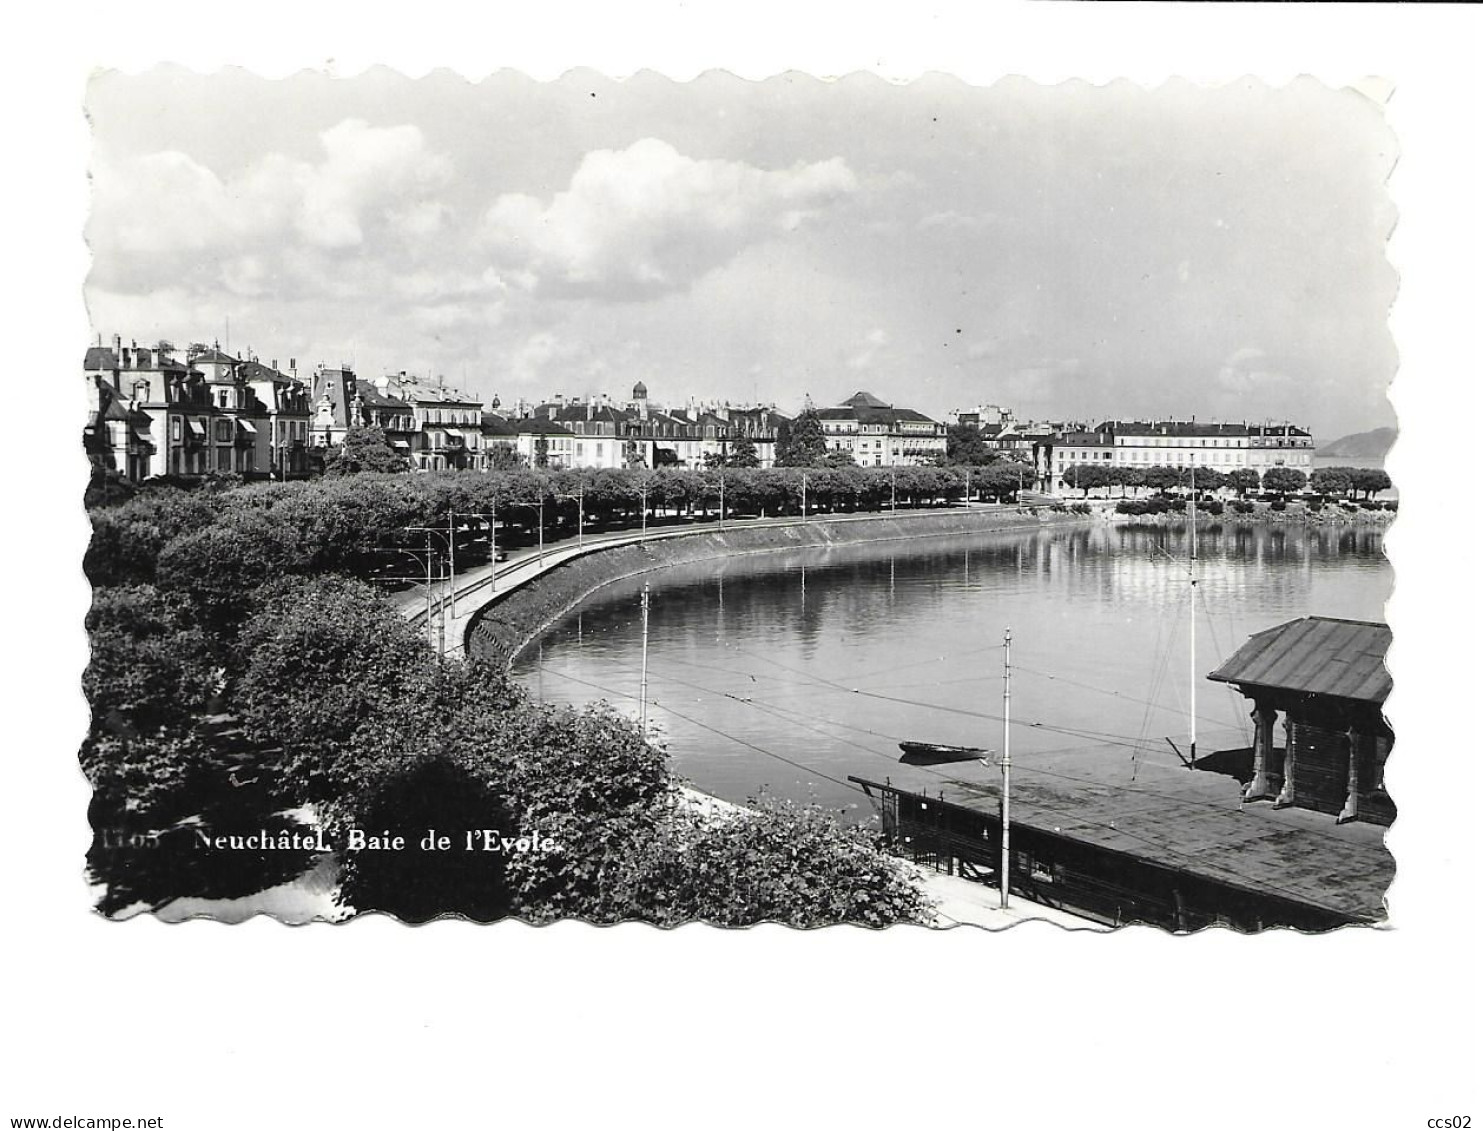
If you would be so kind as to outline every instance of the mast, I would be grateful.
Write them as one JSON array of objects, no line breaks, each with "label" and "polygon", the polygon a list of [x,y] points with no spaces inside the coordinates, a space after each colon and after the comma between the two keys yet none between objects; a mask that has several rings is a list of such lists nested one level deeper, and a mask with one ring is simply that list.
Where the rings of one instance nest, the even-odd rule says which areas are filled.
[{"label": "mast", "polygon": [[1001,843],[1000,876],[1000,909],[1007,909],[1009,905],[1009,797],[1011,758],[1010,749],[1010,658],[1011,630],[1006,628],[1004,638],[1003,701],[1004,728],[1001,767]]},{"label": "mast", "polygon": [[1190,596],[1189,633],[1189,734],[1189,769],[1194,771],[1197,754],[1196,714],[1196,612],[1198,579],[1197,574],[1197,543],[1195,489],[1195,468],[1192,462],[1191,468],[1189,506],[1189,560]]},{"label": "mast", "polygon": [[649,616],[649,584],[646,579],[643,587],[641,601],[642,646],[641,657],[640,718],[642,732],[647,739],[647,696],[648,678],[647,674],[648,660]]}]

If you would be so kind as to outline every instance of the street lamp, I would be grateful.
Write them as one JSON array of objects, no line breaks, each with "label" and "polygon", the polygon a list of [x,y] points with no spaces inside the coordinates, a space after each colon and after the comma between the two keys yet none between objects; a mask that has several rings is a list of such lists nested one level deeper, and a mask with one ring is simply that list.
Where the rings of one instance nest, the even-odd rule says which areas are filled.
[{"label": "street lamp", "polygon": [[808,514],[807,509],[807,492],[808,482],[806,472],[800,472],[802,483],[802,512],[801,521],[806,522]]}]

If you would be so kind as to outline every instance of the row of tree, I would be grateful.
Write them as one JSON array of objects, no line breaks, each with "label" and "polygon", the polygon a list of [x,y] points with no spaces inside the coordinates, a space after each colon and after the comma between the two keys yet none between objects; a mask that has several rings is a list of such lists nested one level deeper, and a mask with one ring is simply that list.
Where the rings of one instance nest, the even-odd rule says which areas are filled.
[{"label": "row of tree", "polygon": [[799,514],[806,502],[810,514],[938,505],[960,501],[968,491],[978,498],[1012,498],[1029,474],[1024,464],[1003,462],[972,468],[665,469],[474,472],[444,472],[415,475],[365,473],[316,480],[190,491],[178,488],[148,488],[121,502],[91,509],[94,533],[84,564],[95,585],[154,583],[215,587],[225,603],[266,579],[287,574],[339,572],[365,577],[396,557],[396,549],[423,544],[422,528],[447,529],[451,518],[456,540],[466,546],[488,535],[492,515],[504,537],[533,538],[535,525],[544,520],[549,535],[575,530],[580,505],[585,528],[612,528],[715,515],[724,501],[727,516]]},{"label": "row of tree", "polygon": [[1129,488],[1156,490],[1162,494],[1174,489],[1192,486],[1199,494],[1229,489],[1242,498],[1259,489],[1285,497],[1307,489],[1324,496],[1371,499],[1377,493],[1391,488],[1392,483],[1387,473],[1380,469],[1341,467],[1317,469],[1310,476],[1300,469],[1282,466],[1269,468],[1259,474],[1256,469],[1240,468],[1224,473],[1209,467],[1194,468],[1169,466],[1131,467],[1089,463],[1073,465],[1062,474],[1061,485],[1082,491],[1083,496],[1095,489],[1121,488],[1125,497]]}]

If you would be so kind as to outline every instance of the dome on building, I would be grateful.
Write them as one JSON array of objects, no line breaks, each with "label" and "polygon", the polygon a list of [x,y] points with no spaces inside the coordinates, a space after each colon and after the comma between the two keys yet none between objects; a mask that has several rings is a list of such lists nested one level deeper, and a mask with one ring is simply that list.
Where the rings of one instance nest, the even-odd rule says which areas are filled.
[{"label": "dome on building", "polygon": [[632,393],[632,399],[636,401],[646,399],[648,391],[646,386],[641,380],[633,386]]}]

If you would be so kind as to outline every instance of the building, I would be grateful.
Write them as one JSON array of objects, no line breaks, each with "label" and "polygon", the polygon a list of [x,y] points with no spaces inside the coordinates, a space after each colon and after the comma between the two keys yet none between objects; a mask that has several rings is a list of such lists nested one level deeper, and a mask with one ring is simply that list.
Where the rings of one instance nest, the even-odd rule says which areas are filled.
[{"label": "building", "polygon": [[85,356],[84,364],[89,400],[87,420],[84,429],[84,449],[96,469],[119,474],[131,482],[137,482],[151,475],[151,461],[156,449],[151,433],[152,423],[150,416],[139,407],[132,388],[127,396],[119,387],[119,350],[100,346],[89,348]]},{"label": "building", "polygon": [[[509,454],[518,454],[518,432],[507,419],[495,412],[482,412],[481,417],[479,449],[476,464],[480,470],[492,470],[508,466]],[[494,407],[499,407],[497,398]]]},{"label": "building", "polygon": [[701,402],[692,398],[684,407],[665,407],[651,401],[645,382],[635,383],[628,403],[619,405],[604,394],[576,400],[558,394],[547,401],[533,406],[521,401],[517,406],[517,421],[548,420],[572,436],[567,466],[580,468],[675,467],[698,468],[729,455],[732,442],[744,434],[752,443],[761,467],[773,466],[778,430],[787,420],[772,405],[736,406],[728,402]]},{"label": "building", "polygon": [[847,452],[860,466],[890,466],[922,464],[947,451],[946,426],[913,409],[896,407],[864,391],[859,391],[839,405],[817,411],[828,450]]},{"label": "building", "polygon": [[1251,469],[1260,474],[1273,467],[1292,467],[1306,475],[1311,473],[1313,445],[1311,433],[1292,424],[1205,423],[1172,420],[1163,422],[1105,421],[1090,429],[1066,425],[1052,438],[1034,444],[1036,458],[1055,485],[1059,485],[1064,474],[1078,466],[1095,465],[1117,468],[1146,468],[1160,466],[1186,469],[1207,468],[1223,474],[1240,469]]},{"label": "building", "polygon": [[239,474],[249,478],[307,471],[307,460],[301,455],[310,420],[307,393],[297,379],[248,358],[232,357],[215,346],[191,345],[181,361],[172,345],[162,341],[153,347],[125,346],[116,335],[112,348],[99,345],[88,350],[83,363],[90,389],[90,414],[86,437],[90,458],[133,479],[161,476],[195,477],[215,472]]},{"label": "building", "polygon": [[514,433],[516,449],[530,467],[560,469],[572,467],[575,454],[575,437],[569,429],[544,417],[532,415],[508,421],[507,425]]},{"label": "building", "polygon": [[[1307,616],[1256,634],[1208,678],[1235,686],[1252,704],[1253,733],[1247,801],[1272,800],[1277,807],[1294,806],[1334,815],[1340,823],[1353,820],[1389,825],[1396,811],[1384,787],[1384,767],[1395,737],[1381,713],[1392,684],[1384,662],[1392,637],[1386,624]],[[1273,735],[1280,715],[1282,742],[1277,746]]]},{"label": "building", "polygon": [[256,466],[267,469],[271,476],[279,479],[298,478],[308,475],[312,470],[309,457],[309,430],[312,416],[308,388],[296,377],[296,362],[290,358],[290,373],[279,371],[277,359],[265,366],[254,357],[240,362],[236,373],[266,413],[266,427],[257,430]]}]

